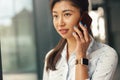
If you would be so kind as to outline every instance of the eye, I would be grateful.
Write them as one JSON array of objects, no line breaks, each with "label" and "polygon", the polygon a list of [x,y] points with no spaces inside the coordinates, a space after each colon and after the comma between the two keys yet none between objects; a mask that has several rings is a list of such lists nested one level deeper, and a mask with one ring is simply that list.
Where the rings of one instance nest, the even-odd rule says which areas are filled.
[{"label": "eye", "polygon": [[73,15],[69,13],[65,13],[64,17],[65,15],[67,17]]},{"label": "eye", "polygon": [[53,18],[58,18],[58,15],[53,15]]}]

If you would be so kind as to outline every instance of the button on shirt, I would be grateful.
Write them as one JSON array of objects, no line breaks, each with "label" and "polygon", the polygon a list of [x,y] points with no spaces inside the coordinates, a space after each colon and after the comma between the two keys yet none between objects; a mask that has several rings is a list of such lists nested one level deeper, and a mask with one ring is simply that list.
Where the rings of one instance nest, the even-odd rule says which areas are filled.
[{"label": "button on shirt", "polygon": [[[114,72],[115,72],[118,61],[118,57],[116,51],[114,49],[107,45],[102,43],[96,42],[92,37],[92,40],[88,48],[87,53],[86,55],[89,61],[88,69],[89,69],[88,73],[89,75],[89,79],[85,79],[88,80],[112,80],[113,76],[114,76]],[[59,61],[57,62],[56,67],[57,70],[54,71],[50,70],[46,71],[46,61],[44,67],[43,80],[75,80],[75,64],[76,56],[74,52],[70,57],[68,61],[66,60],[67,48],[67,44],[66,44],[61,54],[62,55]],[[49,52],[46,57],[51,53]]]}]

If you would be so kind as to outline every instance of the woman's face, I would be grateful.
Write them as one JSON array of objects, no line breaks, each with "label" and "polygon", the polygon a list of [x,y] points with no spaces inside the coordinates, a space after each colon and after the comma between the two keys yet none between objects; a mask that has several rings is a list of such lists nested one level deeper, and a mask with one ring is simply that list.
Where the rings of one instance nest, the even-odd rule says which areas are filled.
[{"label": "woman's face", "polygon": [[53,19],[53,23],[56,30],[63,38],[67,39],[73,37],[72,34],[74,30],[73,29],[74,26],[77,25],[78,25],[80,18],[80,11],[77,7],[73,6],[71,2],[69,1],[59,1],[61,2],[57,2],[54,6],[52,10]]}]

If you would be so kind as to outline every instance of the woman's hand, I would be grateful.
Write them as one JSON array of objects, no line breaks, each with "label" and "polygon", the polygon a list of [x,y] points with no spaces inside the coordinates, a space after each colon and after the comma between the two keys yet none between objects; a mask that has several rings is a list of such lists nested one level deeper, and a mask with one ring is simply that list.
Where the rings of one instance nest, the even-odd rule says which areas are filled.
[{"label": "woman's hand", "polygon": [[[85,59],[86,55],[86,52],[91,41],[91,39],[88,32],[87,27],[82,25],[80,22],[78,27],[74,27],[74,31],[76,32],[73,32],[73,36],[75,37],[77,45],[76,44],[76,49],[75,52],[76,50],[76,55],[77,59],[83,58],[84,57]],[[78,29],[80,28],[83,32],[82,32]]]}]

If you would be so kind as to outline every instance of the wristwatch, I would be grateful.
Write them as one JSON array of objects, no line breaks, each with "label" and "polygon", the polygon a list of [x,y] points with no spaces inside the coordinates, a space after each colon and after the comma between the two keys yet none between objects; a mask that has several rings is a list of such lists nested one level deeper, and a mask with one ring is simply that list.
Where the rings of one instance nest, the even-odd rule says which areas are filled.
[{"label": "wristwatch", "polygon": [[78,65],[76,64],[88,65],[88,59],[84,58],[82,58],[78,60],[79,59],[77,59],[75,64]]}]

